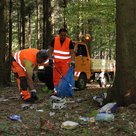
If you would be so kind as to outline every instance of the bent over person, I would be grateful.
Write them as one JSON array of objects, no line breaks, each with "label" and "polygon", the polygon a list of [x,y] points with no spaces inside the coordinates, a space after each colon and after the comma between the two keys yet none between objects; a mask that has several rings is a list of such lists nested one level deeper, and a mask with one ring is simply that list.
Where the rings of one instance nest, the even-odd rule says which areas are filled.
[{"label": "bent over person", "polygon": [[[65,76],[69,69],[69,68],[71,64],[74,68],[75,66],[75,61],[74,46],[71,40],[70,41],[70,37],[69,39],[67,35],[67,30],[64,28],[63,28],[59,30],[59,35],[54,38],[51,44],[50,49],[49,58],[50,56],[49,60],[49,64],[52,68],[53,67],[53,77],[54,87],[58,84],[61,78],[61,74],[63,76]],[[54,89],[54,94],[56,93]],[[54,67],[52,66],[54,65]]]},{"label": "bent over person", "polygon": [[43,64],[46,60],[48,57],[48,56],[45,50],[40,50],[32,48],[28,48],[30,49],[24,49],[12,54],[12,63],[11,68],[12,72],[16,75],[18,87],[21,97],[25,102],[33,102],[38,99],[37,94],[37,92],[34,86],[32,78],[34,69],[35,69],[38,64]]}]

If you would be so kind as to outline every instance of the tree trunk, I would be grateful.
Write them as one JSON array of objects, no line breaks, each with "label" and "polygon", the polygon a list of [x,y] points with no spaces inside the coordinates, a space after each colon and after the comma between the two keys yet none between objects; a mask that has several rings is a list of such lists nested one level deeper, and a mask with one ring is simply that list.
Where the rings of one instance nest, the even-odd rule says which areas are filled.
[{"label": "tree trunk", "polygon": [[25,7],[25,3],[24,0],[21,0],[21,16],[22,30],[22,49],[26,48],[25,47],[25,9],[24,11]]},{"label": "tree trunk", "polygon": [[42,48],[40,46],[40,1],[38,0],[36,0],[36,14],[37,18],[36,25],[36,38],[37,36],[36,41],[36,45],[38,49]]},{"label": "tree trunk", "polygon": [[6,0],[1,0],[0,3],[0,74],[1,72],[0,79],[0,86],[4,86],[7,85],[7,81],[5,80],[7,80],[6,73],[5,61],[6,47]]},{"label": "tree trunk", "polygon": [[[11,56],[12,56],[12,0],[10,0],[9,3],[9,49],[8,52],[9,50],[8,55]],[[10,62],[9,60],[7,64],[6,62],[7,66],[6,64],[7,69],[6,67],[7,71],[7,80],[10,84],[11,80],[11,77],[10,79],[11,75],[11,67]]]},{"label": "tree trunk", "polygon": [[117,26],[116,25],[117,34],[116,41],[117,39],[116,52],[116,74],[115,81],[112,88],[111,89],[109,94],[108,101],[111,100],[112,100],[116,101],[119,105],[123,105],[126,106],[136,102],[136,1],[122,0],[116,0],[117,4],[117,12],[117,16],[116,20]]},{"label": "tree trunk", "polygon": [[[18,26],[18,40],[19,50],[20,50],[22,46],[21,43],[22,45],[21,38],[21,16],[18,8],[17,12]],[[19,7],[19,3],[18,1],[18,5]]]},{"label": "tree trunk", "polygon": [[28,41],[27,39],[28,43],[28,48],[31,48],[31,15],[30,14],[32,13],[29,13],[28,20],[28,37],[27,35]]},{"label": "tree trunk", "polygon": [[44,15],[43,20],[43,48],[46,49],[47,49],[49,45],[52,38],[51,32],[52,33],[51,18],[51,14],[52,10],[51,5],[51,0],[46,1],[44,0],[43,1],[43,17]]}]

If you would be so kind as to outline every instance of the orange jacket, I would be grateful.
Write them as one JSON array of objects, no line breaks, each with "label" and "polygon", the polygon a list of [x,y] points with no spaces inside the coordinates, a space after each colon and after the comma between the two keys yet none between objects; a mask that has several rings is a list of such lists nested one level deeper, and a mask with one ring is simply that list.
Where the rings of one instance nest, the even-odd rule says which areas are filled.
[{"label": "orange jacket", "polygon": [[54,54],[54,59],[56,62],[61,61],[61,62],[64,61],[68,61],[69,62],[71,58],[69,46],[70,42],[70,39],[68,38],[67,37],[62,45],[61,45],[59,36],[56,36],[55,38],[54,45],[53,56]]},{"label": "orange jacket", "polygon": [[27,60],[28,60],[32,62],[34,65],[35,66],[37,62],[36,61],[36,55],[38,51],[39,53],[39,50],[38,49],[30,48],[28,49],[21,50],[13,54],[13,56],[16,61],[20,66],[21,67],[25,70],[23,71],[26,71],[24,66],[24,62],[22,61]]}]

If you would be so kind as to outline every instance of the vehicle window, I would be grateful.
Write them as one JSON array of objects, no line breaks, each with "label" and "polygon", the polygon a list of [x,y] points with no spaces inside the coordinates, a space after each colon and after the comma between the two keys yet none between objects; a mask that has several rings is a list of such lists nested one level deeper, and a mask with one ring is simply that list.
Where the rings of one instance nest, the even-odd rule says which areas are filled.
[{"label": "vehicle window", "polygon": [[82,56],[87,57],[87,53],[86,46],[81,44],[79,44],[77,48],[76,56]]}]

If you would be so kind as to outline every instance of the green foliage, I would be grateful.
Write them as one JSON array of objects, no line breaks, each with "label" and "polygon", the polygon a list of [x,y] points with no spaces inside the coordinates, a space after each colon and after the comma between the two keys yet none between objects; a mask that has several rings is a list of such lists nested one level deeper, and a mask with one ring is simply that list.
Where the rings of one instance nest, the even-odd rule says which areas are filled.
[{"label": "green foliage", "polygon": [[[55,0],[53,1],[52,2],[52,6],[53,10],[52,15],[53,31],[52,35],[54,35],[58,34],[58,30],[64,26],[64,20],[67,27],[69,34],[70,38],[72,38],[72,40],[78,40],[80,32],[82,35],[89,34],[92,36],[91,50],[91,54],[101,54],[98,52],[103,52],[103,53],[107,52],[113,57],[115,53],[115,32],[116,34],[115,27],[115,21],[116,5],[115,0],[58,0],[60,1]],[[31,0],[25,0],[25,5],[26,31],[26,44],[27,46],[28,28],[28,18],[30,15],[31,27],[31,47],[36,47],[37,41],[37,33],[36,29],[37,25],[36,8],[36,2]],[[19,35],[18,30],[19,20],[18,16],[20,13],[20,2],[18,1],[13,1],[13,11],[12,13],[13,31],[12,41],[13,45],[13,50],[19,49],[18,48],[18,41]],[[43,15],[42,2],[39,2],[40,6],[40,43],[42,43],[43,29],[42,27],[43,23]]]},{"label": "green foliage", "polygon": [[83,135],[88,136],[90,136],[90,130],[89,132],[88,128],[83,128],[83,133],[82,131]]},{"label": "green foliage", "polygon": [[[71,38],[75,40],[75,39],[80,32],[84,35],[88,33],[91,34],[93,39],[92,40],[94,46],[92,48],[91,46],[92,53],[97,52],[103,51],[104,52],[108,50],[113,50],[111,51],[115,53],[115,0],[103,0],[79,1],[75,0],[77,1],[73,1],[67,5],[67,14],[66,16],[67,24]],[[112,56],[114,56],[113,53]]]},{"label": "green foliage", "polygon": [[52,90],[50,90],[46,87],[48,86],[46,86],[42,88],[42,92],[47,94],[51,94],[52,92]]},{"label": "green foliage", "polygon": [[98,114],[98,110],[92,110],[91,112],[86,115],[90,117],[94,117]]}]

